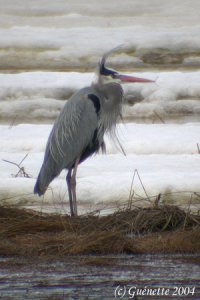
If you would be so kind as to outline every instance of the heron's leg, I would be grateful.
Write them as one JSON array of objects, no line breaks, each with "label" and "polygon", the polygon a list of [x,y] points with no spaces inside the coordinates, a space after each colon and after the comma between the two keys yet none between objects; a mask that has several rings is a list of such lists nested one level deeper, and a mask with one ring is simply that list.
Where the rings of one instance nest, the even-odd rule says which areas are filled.
[{"label": "heron's leg", "polygon": [[66,177],[67,184],[68,190],[69,199],[70,209],[71,216],[74,216],[73,201],[72,197],[71,182],[71,175],[72,169],[70,169],[69,168],[68,173]]},{"label": "heron's leg", "polygon": [[76,176],[79,162],[80,158],[77,158],[75,162],[74,167],[73,173],[71,179],[72,195],[73,199],[73,203],[74,215],[78,216],[77,215],[77,206],[76,191]]}]

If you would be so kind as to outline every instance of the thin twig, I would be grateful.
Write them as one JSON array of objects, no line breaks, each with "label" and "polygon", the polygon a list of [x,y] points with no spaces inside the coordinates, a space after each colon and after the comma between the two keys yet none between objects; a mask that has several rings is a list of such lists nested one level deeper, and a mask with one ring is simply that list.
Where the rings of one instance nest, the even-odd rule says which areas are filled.
[{"label": "thin twig", "polygon": [[165,122],[159,114],[155,111],[153,111],[155,116],[164,124],[165,124]]},{"label": "thin twig", "polygon": [[16,177],[20,176],[28,178],[31,178],[31,176],[26,172],[24,167],[20,167],[21,163],[25,160],[28,155],[27,153],[24,158],[21,160],[19,164],[8,160],[2,159],[3,161],[14,165],[18,167],[19,169],[19,171],[14,175],[12,176]]},{"label": "thin twig", "polygon": [[[134,173],[132,179],[130,191],[129,195],[128,204],[128,209],[131,209],[132,205],[133,196],[136,195],[140,197],[142,199],[140,200],[144,200],[150,202],[151,202],[150,198],[147,193],[143,183],[139,174],[138,170],[136,169],[135,168]],[[137,174],[139,180],[144,192],[146,196],[146,198],[141,197],[139,195],[135,194],[135,190],[134,192],[133,187],[135,176]],[[140,201],[138,200],[134,202]]]},{"label": "thin twig", "polygon": [[132,193],[133,187],[133,185],[136,172],[136,170],[135,168],[131,183],[130,191],[128,201],[128,209],[131,209],[132,203],[132,199],[134,194],[134,190]]},{"label": "thin twig", "polygon": [[18,167],[20,166],[16,163],[14,162],[13,162],[3,159],[2,160],[2,161],[15,165]]},{"label": "thin twig", "polygon": [[136,172],[137,174],[143,189],[148,200],[150,201],[150,199],[147,193],[142,181],[138,171],[136,168]]},{"label": "thin twig", "polygon": [[197,145],[198,154],[200,154],[200,148],[198,142]]},{"label": "thin twig", "polygon": [[28,152],[24,157],[19,164],[20,167],[21,164],[26,158],[29,154]]},{"label": "thin twig", "polygon": [[154,207],[157,208],[161,198],[161,193],[159,193],[156,198],[154,203]]},{"label": "thin twig", "polygon": [[14,119],[12,121],[9,126],[9,129],[13,129],[11,128],[13,127],[15,122],[17,118],[17,115],[15,115]]},{"label": "thin twig", "polygon": [[125,149],[124,151],[123,147],[120,142],[117,136],[116,135],[116,139],[121,150],[124,156],[126,156]]}]

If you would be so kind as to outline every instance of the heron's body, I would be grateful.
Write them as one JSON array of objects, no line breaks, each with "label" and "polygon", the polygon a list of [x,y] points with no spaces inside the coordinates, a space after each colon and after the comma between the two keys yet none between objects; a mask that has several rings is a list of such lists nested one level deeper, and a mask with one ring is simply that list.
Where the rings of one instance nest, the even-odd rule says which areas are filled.
[{"label": "heron's body", "polygon": [[[117,121],[121,114],[123,95],[122,88],[117,78],[121,80],[131,81],[142,80],[137,78],[121,75],[104,67],[105,61],[109,53],[104,56],[100,65],[100,74],[97,82],[88,87],[81,89],[73,95],[65,104],[60,114],[56,120],[48,139],[43,163],[33,192],[42,196],[53,179],[58,176],[63,169],[68,169],[67,181],[71,213],[71,215],[77,214],[76,204],[75,181],[76,173],[78,164],[85,160],[91,155],[99,151],[100,148],[105,149],[103,138],[105,132],[114,133]],[[105,81],[103,77],[113,77],[113,83],[111,80]],[[71,174],[72,170],[74,170],[72,177]],[[141,82],[150,82],[144,80]]]},{"label": "heron's body", "polygon": [[[49,137],[46,148],[43,164],[34,190],[40,195],[44,194],[48,186],[53,179],[58,176],[63,169],[69,169],[73,168],[77,158],[79,158],[79,162],[83,161],[101,148],[104,148],[103,136],[105,132],[113,124],[102,124],[101,119],[101,110],[103,110],[103,106],[101,102],[102,97],[107,98],[107,87],[105,86],[99,91],[93,86],[81,89],[76,93],[67,101],[55,123]],[[122,91],[119,101],[122,100]],[[115,125],[117,120],[113,120]],[[110,113],[107,118],[110,119]],[[121,89],[120,84],[119,87]]]}]

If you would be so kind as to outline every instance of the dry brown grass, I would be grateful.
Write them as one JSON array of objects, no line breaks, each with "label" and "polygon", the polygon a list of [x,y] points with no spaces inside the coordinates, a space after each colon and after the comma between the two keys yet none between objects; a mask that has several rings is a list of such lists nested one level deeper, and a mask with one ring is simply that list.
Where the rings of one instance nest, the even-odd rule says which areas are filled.
[{"label": "dry brown grass", "polygon": [[43,214],[31,211],[9,207],[0,207],[0,255],[6,255],[8,256],[17,255],[29,257],[36,256],[59,256],[85,254],[153,253],[200,253],[200,216],[185,212],[177,207],[164,205],[164,206],[119,211],[113,214],[105,216],[98,216],[90,215],[77,217]]}]

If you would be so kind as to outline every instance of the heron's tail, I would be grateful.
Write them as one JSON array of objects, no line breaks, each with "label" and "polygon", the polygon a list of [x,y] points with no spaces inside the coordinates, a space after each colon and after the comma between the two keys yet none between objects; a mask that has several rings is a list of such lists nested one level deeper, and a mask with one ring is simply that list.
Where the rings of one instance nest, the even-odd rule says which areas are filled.
[{"label": "heron's tail", "polygon": [[39,196],[44,195],[50,183],[57,175],[50,174],[52,173],[48,171],[45,165],[43,165],[38,176],[34,189],[34,194],[38,194]]},{"label": "heron's tail", "polygon": [[40,172],[37,179],[36,183],[34,187],[34,194],[38,194],[40,196],[44,194],[47,188],[45,184],[44,186],[44,183],[41,177],[41,172]]}]

